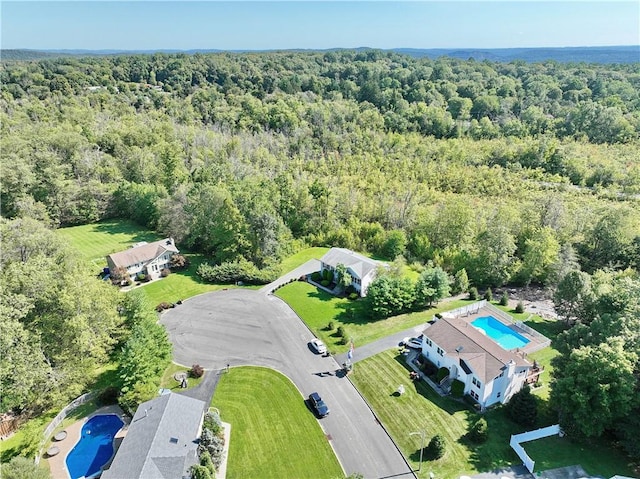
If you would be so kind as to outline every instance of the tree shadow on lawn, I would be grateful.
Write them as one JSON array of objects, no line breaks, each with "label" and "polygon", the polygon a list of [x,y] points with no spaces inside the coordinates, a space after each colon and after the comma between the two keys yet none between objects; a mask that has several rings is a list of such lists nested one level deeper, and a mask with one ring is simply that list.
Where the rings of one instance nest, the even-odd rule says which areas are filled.
[{"label": "tree shadow on lawn", "polygon": [[117,220],[110,220],[98,223],[94,225],[94,229],[96,232],[112,234],[126,234],[131,236],[132,240],[136,242],[141,241],[153,242],[160,239],[157,234],[134,222],[129,220],[115,219]]}]

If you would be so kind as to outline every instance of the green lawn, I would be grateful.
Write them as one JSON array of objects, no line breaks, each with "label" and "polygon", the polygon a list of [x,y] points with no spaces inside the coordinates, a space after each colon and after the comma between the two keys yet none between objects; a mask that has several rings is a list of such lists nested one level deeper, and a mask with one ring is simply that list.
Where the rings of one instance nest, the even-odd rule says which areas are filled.
[{"label": "green lawn", "polygon": [[[161,379],[160,388],[170,389],[176,391],[181,391],[182,389],[179,383],[173,377],[176,372],[189,372],[191,368],[180,365],[172,362],[165,371]],[[196,386],[203,380],[204,376],[198,378],[194,378],[187,374],[187,390]],[[206,371],[205,374],[209,374]]]},{"label": "green lawn", "polygon": [[284,259],[281,263],[281,273],[285,274],[312,259],[319,259],[330,249],[326,247],[311,247],[302,250],[289,257]]},{"label": "green lawn", "polygon": [[[523,428],[511,422],[500,407],[491,410],[484,414],[489,426],[489,439],[485,444],[478,446],[472,444],[463,437],[470,426],[479,416],[464,404],[439,396],[423,382],[415,384],[408,379],[408,369],[399,359],[394,351],[390,350],[357,363],[354,368],[352,380],[374,410],[414,468],[418,466],[420,442],[420,436],[409,436],[409,432],[425,429],[427,441],[435,434],[441,434],[446,440],[446,453],[441,459],[424,463],[420,477],[427,477],[431,470],[439,477],[457,477],[462,474],[473,474],[490,470],[503,466],[517,464],[519,460],[509,445],[510,434],[523,432]],[[533,459],[539,461],[536,470],[543,470],[576,464],[580,464],[590,473],[610,477],[614,474],[632,474],[631,470],[624,466],[624,458],[604,443],[595,443],[589,446],[553,438],[528,443],[524,446]],[[406,393],[401,396],[392,395],[400,383],[405,385]],[[546,426],[551,423],[540,423],[538,427]]]},{"label": "green lawn", "polygon": [[369,343],[386,336],[428,322],[435,313],[456,308],[468,303],[467,299],[441,303],[438,308],[434,308],[419,312],[396,316],[382,320],[372,321],[363,314],[363,300],[351,301],[344,298],[338,298],[319,289],[307,283],[295,282],[278,289],[275,294],[289,304],[313,332],[325,342],[332,353],[346,352],[348,345],[339,344],[340,339],[336,334],[335,330],[329,332],[326,328],[329,322],[333,321],[336,328],[342,325],[345,329],[349,337],[354,339],[356,347]]},{"label": "green lawn", "polygon": [[330,479],[345,476],[315,417],[305,405],[303,397],[289,379],[274,370],[256,367],[238,367],[221,377],[211,404],[220,410],[222,420],[231,424],[231,436],[226,479],[243,478],[289,478]]},{"label": "green lawn", "polygon": [[141,241],[152,242],[161,239],[157,234],[141,227],[135,223],[127,220],[109,220],[97,223],[58,229],[57,233],[64,238],[75,248],[79,251],[82,257],[92,269],[91,273],[98,273],[102,268],[107,266],[105,257],[109,254],[124,250],[136,243]]}]

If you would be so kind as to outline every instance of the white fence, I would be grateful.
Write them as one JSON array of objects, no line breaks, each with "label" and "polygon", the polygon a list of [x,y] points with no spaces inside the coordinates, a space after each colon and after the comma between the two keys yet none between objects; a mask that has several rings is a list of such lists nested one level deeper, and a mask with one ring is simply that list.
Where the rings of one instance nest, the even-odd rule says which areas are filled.
[{"label": "white fence", "polygon": [[516,321],[515,324],[517,327],[526,332],[539,341],[539,344],[533,346],[529,346],[527,352],[531,353],[545,348],[551,344],[551,340],[539,332],[525,324],[521,321]]},{"label": "white fence", "polygon": [[514,324],[514,318],[507,313],[506,313],[490,303],[486,305],[486,309],[488,309],[495,318],[498,318],[510,324]]},{"label": "white fence", "polygon": [[482,300],[466,306],[443,312],[442,315],[444,317],[450,317],[457,318],[463,316],[467,316],[471,314],[477,314],[479,310],[487,306],[487,300]]},{"label": "white fence", "polygon": [[561,431],[559,425],[554,425],[511,436],[510,441],[510,445],[523,462],[530,473],[533,473],[535,462],[528,455],[525,450],[521,445],[521,443],[555,435],[560,435]]},{"label": "white fence", "polygon": [[53,432],[72,410],[76,409],[79,406],[93,399],[97,395],[98,391],[93,391],[80,396],[64,407],[45,429],[43,434],[43,438],[39,452],[35,459],[36,464],[38,464],[41,456],[44,445]]}]

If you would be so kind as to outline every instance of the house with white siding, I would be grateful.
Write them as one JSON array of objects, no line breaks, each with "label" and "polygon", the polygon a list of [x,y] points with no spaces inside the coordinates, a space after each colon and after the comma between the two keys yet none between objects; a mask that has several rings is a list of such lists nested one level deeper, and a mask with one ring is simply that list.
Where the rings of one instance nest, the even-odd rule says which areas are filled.
[{"label": "house with white siding", "polygon": [[127,250],[106,256],[108,266],[111,272],[119,268],[125,268],[130,279],[135,280],[137,275],[141,273],[146,275],[151,279],[155,279],[161,276],[162,270],[170,267],[170,262],[172,257],[179,252],[174,242],[173,238],[166,238],[162,240],[150,243],[143,242],[135,245]]},{"label": "house with white siding", "polygon": [[378,268],[386,266],[385,264],[369,258],[345,248],[332,248],[320,259],[321,265],[321,271],[328,270],[335,274],[336,267],[340,264],[344,265],[352,280],[351,284],[360,295],[365,297],[369,284],[375,279]]},{"label": "house with white siding", "polygon": [[528,378],[533,365],[517,352],[504,349],[480,330],[464,319],[458,317],[454,318],[442,317],[423,331],[422,354],[438,367],[446,367],[450,373],[441,383],[448,387],[456,379],[464,384],[464,393],[468,394],[484,408],[497,403],[505,403],[522,388]]}]

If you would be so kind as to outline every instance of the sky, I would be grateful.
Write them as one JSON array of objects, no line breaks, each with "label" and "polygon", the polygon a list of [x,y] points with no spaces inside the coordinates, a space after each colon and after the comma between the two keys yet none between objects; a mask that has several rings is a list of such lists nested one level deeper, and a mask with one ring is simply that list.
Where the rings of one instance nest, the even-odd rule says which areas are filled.
[{"label": "sky", "polygon": [[280,49],[377,48],[486,48],[640,45],[640,1],[520,1],[340,1],[179,1],[70,1],[2,1],[0,5],[1,47],[7,49],[111,49],[116,50],[197,49],[248,50]]}]

